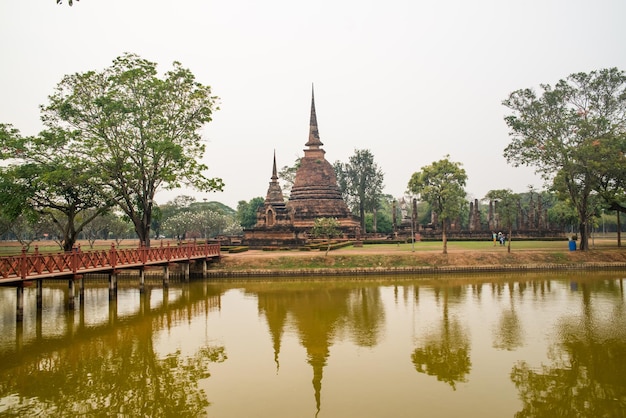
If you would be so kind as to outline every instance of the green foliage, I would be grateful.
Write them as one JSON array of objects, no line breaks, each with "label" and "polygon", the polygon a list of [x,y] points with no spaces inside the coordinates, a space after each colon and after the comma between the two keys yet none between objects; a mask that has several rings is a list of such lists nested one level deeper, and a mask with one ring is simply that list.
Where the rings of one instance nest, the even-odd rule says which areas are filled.
[{"label": "green foliage", "polygon": [[311,230],[311,234],[316,238],[331,239],[343,235],[340,229],[340,225],[336,218],[328,218],[319,218],[315,219],[313,228]]},{"label": "green foliage", "polygon": [[567,199],[577,210],[582,251],[588,249],[588,226],[593,215],[590,210],[590,195],[605,192],[605,200],[616,203],[623,194],[624,173],[626,169],[626,127],[623,116],[626,112],[626,75],[615,67],[587,73],[575,73],[557,83],[554,87],[546,84],[541,85],[542,93],[538,96],[531,88],[514,91],[502,104],[513,112],[504,118],[510,129],[511,143],[504,149],[504,155],[511,164],[534,166],[545,180],[551,183],[554,190]]},{"label": "green foliage", "polygon": [[[393,232],[393,228],[391,215],[391,211],[377,211],[376,214],[376,233],[389,234]],[[370,214],[366,214],[365,219],[366,231],[374,231],[373,224],[374,213]]]},{"label": "green foliage", "polygon": [[121,241],[125,238],[132,236],[133,232],[133,228],[130,222],[127,217],[116,214],[110,214],[108,217],[108,231],[109,237],[114,239],[119,246]]},{"label": "green foliage", "polygon": [[520,200],[519,195],[515,194],[509,189],[497,189],[495,190],[491,190],[487,193],[486,198],[496,203],[495,208],[495,212],[498,216],[501,222],[510,230],[517,217],[518,209],[518,204]]},{"label": "green foliage", "polygon": [[327,240],[328,244],[326,252],[326,255],[330,249],[331,245],[331,239],[342,235],[342,232],[340,228],[340,225],[336,218],[318,218],[315,219],[313,228],[311,230],[311,234],[316,238],[323,238]]},{"label": "green foliage", "polygon": [[81,231],[97,217],[106,212],[113,203],[113,198],[108,187],[98,180],[99,169],[74,154],[75,133],[58,128],[45,131],[34,137],[23,137],[8,125],[1,125],[0,130],[0,157],[10,161],[9,165],[0,168],[0,199],[3,203],[1,210],[3,216],[13,220],[22,214],[35,213],[48,225],[50,233],[60,238],[61,247],[67,251],[71,250]]},{"label": "green foliage", "polygon": [[192,211],[210,210],[217,213],[224,215],[236,217],[236,211],[228,206],[220,202],[214,201],[204,201],[202,202],[192,202],[189,206]]},{"label": "green foliage", "polygon": [[247,202],[243,200],[238,202],[236,217],[242,228],[247,229],[254,227],[257,221],[257,210],[264,206],[264,198],[260,197],[256,197]]},{"label": "green foliage", "polygon": [[384,176],[382,171],[374,161],[374,157],[370,150],[355,150],[354,155],[349,158],[349,162],[346,164],[337,161],[333,166],[336,173],[338,185],[344,198],[353,212],[358,214],[361,220],[361,225],[363,232],[367,231],[365,220],[365,212],[371,213],[378,208],[382,195]]},{"label": "green foliage", "polygon": [[464,188],[466,184],[467,176],[460,163],[450,161],[448,155],[444,159],[434,162],[428,166],[422,167],[421,171],[413,174],[408,184],[408,189],[412,194],[420,195],[421,199],[429,203],[432,211],[436,213],[442,226],[443,234],[443,252],[447,254],[447,240],[446,235],[447,223],[456,219],[459,215],[465,203],[465,198],[466,194]]},{"label": "green foliage", "polygon": [[239,235],[243,231],[240,225],[236,220],[236,216],[234,211],[230,208],[218,202],[196,202],[194,198],[189,196],[181,195],[160,207],[163,214],[163,222],[162,226],[163,232],[169,236],[175,237],[179,240],[191,237],[212,238],[218,235],[224,234],[229,235]]},{"label": "green foliage", "polygon": [[71,154],[88,166],[96,168],[97,178],[112,191],[117,203],[133,223],[138,237],[149,246],[152,213],[155,193],[161,188],[177,188],[184,185],[206,192],[223,189],[223,181],[218,178],[207,178],[203,173],[207,168],[201,161],[206,148],[201,139],[200,128],[210,121],[218,99],[211,95],[210,87],[198,83],[191,72],[175,62],[172,70],[166,72],[163,78],[158,78],[156,64],[132,54],[126,54],[114,60],[113,65],[100,72],[91,71],[65,76],[49,99],[49,104],[43,107],[43,121],[49,128],[61,128],[72,134],[76,140],[71,142]]},{"label": "green foliage", "polygon": [[291,189],[294,183],[296,174],[301,164],[301,157],[296,159],[293,166],[284,166],[279,170],[278,174],[279,178],[282,182],[282,189],[284,197],[289,197]]}]

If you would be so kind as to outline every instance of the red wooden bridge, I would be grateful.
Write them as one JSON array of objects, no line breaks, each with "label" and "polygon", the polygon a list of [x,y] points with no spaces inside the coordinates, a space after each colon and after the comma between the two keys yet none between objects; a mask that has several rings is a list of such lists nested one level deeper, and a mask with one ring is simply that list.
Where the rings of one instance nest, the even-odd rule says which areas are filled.
[{"label": "red wooden bridge", "polygon": [[193,260],[203,260],[220,259],[220,245],[204,243],[198,244],[194,242],[175,246],[165,245],[154,247],[142,247],[131,249],[121,249],[112,244],[110,249],[106,250],[82,251],[78,246],[74,251],[65,253],[39,253],[38,248],[32,253],[27,253],[25,248],[20,255],[0,257],[0,284],[52,278],[67,277],[76,278],[88,273],[113,272],[124,269],[142,269],[148,266],[161,266],[173,263],[187,263]]}]

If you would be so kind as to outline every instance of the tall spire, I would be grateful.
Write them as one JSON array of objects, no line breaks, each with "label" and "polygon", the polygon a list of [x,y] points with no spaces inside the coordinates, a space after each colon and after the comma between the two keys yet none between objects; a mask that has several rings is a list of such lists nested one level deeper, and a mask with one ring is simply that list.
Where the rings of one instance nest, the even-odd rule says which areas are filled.
[{"label": "tall spire", "polygon": [[274,181],[278,180],[277,170],[276,163],[276,153],[274,149],[273,164],[272,178],[271,176],[272,181]]},{"label": "tall spire", "polygon": [[320,139],[317,123],[314,98],[314,94],[313,83],[312,86],[312,96],[311,105],[310,126],[308,142],[304,145],[311,147],[318,148],[323,144]]}]

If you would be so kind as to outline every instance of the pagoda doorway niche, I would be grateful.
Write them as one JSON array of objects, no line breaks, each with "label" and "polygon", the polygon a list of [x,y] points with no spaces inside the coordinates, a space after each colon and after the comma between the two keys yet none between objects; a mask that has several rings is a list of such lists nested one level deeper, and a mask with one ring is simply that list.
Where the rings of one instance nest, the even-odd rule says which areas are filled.
[{"label": "pagoda doorway niche", "polygon": [[266,222],[267,226],[273,226],[275,222],[275,215],[273,210],[269,208],[266,214]]}]

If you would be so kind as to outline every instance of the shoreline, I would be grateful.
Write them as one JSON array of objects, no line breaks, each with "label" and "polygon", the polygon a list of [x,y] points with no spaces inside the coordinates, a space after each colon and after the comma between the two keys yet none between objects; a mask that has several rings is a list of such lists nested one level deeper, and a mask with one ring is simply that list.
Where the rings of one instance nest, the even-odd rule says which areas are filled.
[{"label": "shoreline", "polygon": [[231,270],[223,269],[207,271],[207,278],[280,277],[332,276],[371,276],[376,275],[387,276],[411,274],[418,275],[435,274],[458,274],[515,272],[519,273],[534,272],[579,271],[618,271],[626,269],[626,263],[585,263],[583,264],[562,264],[528,265],[477,266],[453,266],[431,267],[391,267],[387,268],[379,267],[350,268],[338,269],[327,268],[313,269],[293,269],[289,270],[267,269],[241,270]]},{"label": "shoreline", "polygon": [[459,250],[443,254],[439,251],[405,252],[378,250],[373,251],[354,249],[331,251],[327,256],[322,252],[272,252],[256,250],[237,254],[225,253],[219,261],[209,267],[206,272],[208,278],[296,277],[319,276],[364,276],[423,275],[517,272],[599,271],[626,271],[626,252],[621,249],[597,250],[585,252],[577,251],[567,252],[559,251],[525,250],[508,253],[499,251],[471,250]]}]

